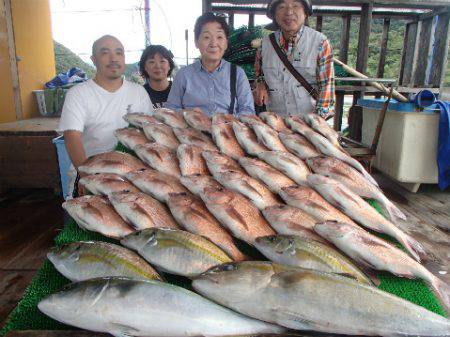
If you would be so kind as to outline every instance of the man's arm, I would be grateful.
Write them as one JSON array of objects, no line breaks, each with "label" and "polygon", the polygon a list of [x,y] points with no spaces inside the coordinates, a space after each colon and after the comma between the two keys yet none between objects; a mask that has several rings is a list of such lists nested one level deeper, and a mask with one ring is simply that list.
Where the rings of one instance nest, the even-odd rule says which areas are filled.
[{"label": "man's arm", "polygon": [[316,104],[316,112],[323,117],[334,115],[335,111],[335,86],[334,75],[333,52],[330,44],[328,40],[324,40],[320,48],[317,63],[317,74],[316,72],[319,94],[319,98]]},{"label": "man's arm", "polygon": [[267,86],[264,80],[264,75],[262,69],[262,64],[261,47],[259,47],[256,52],[256,54],[254,66],[256,86],[254,92],[254,100],[256,105],[260,106],[264,105],[268,103],[268,93]]},{"label": "man's arm", "polygon": [[81,166],[83,162],[87,159],[86,156],[82,141],[82,133],[78,131],[72,130],[64,131],[64,135],[65,145],[70,158],[72,163],[77,171],[79,166]]}]

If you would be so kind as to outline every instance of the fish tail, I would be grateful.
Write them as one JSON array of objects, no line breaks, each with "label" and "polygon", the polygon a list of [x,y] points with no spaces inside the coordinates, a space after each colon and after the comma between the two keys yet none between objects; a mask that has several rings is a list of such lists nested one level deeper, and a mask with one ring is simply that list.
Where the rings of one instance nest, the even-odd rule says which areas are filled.
[{"label": "fish tail", "polygon": [[377,187],[379,187],[378,183],[375,180],[367,171],[361,164],[360,162],[359,162],[355,159],[351,157],[349,157],[350,161],[346,161],[355,168],[372,184]]},{"label": "fish tail", "polygon": [[421,259],[425,259],[426,261],[427,255],[424,249],[421,244],[414,239],[403,232],[399,231],[402,234],[399,236],[397,236],[397,238],[404,247],[416,261],[421,262]]},{"label": "fish tail", "polygon": [[443,281],[437,277],[435,275],[432,280],[430,285],[434,290],[444,309],[448,314],[450,310],[450,287]]},{"label": "fish tail", "polygon": [[391,201],[385,196],[381,193],[382,196],[379,201],[380,201],[388,214],[391,220],[394,221],[397,219],[406,220],[406,215]]}]

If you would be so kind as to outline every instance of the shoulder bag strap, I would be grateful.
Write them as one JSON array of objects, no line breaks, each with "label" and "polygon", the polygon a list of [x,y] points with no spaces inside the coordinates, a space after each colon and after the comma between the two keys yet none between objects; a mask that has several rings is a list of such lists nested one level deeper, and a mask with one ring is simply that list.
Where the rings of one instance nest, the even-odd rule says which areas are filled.
[{"label": "shoulder bag strap", "polygon": [[234,112],[235,103],[236,97],[236,91],[237,71],[237,67],[235,64],[231,64],[230,75],[230,93],[231,99],[229,111],[229,114],[233,114]]}]

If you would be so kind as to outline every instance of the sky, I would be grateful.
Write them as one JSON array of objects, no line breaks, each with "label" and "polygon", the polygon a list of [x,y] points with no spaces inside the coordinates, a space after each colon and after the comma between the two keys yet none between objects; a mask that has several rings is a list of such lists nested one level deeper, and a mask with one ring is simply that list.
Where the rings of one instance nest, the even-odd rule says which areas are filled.
[{"label": "sky", "polygon": [[[50,0],[52,23],[52,29],[54,40],[64,45],[78,55],[85,61],[90,63],[91,46],[94,40],[103,35],[108,34],[116,36],[124,45],[126,52],[126,63],[138,62],[145,45],[145,19],[144,0]],[[202,11],[202,0],[150,0],[150,40],[152,44],[162,44],[171,50],[175,56],[175,61],[179,64],[186,64],[186,50],[185,31],[187,28],[189,34],[188,45],[189,63],[200,54],[194,44],[193,30],[195,21]],[[235,15],[235,27],[246,25],[248,21],[248,15]],[[268,23],[269,19],[264,16],[257,15],[255,19],[256,24]]]}]

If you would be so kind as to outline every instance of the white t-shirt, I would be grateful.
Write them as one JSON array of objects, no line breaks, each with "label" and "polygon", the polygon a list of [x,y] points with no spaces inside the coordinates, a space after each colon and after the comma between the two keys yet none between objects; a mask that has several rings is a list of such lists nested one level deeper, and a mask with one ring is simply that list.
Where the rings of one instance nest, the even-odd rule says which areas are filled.
[{"label": "white t-shirt", "polygon": [[113,93],[109,92],[98,85],[92,79],[76,85],[68,91],[65,100],[59,125],[57,131],[62,132],[69,130],[81,131],[84,149],[87,157],[97,154],[113,150],[117,144],[117,140],[113,133],[117,129],[126,127],[127,123],[123,120],[123,116],[128,112],[138,112],[151,113],[153,110],[152,103],[146,90],[140,85],[128,81],[124,79],[121,87]]}]

